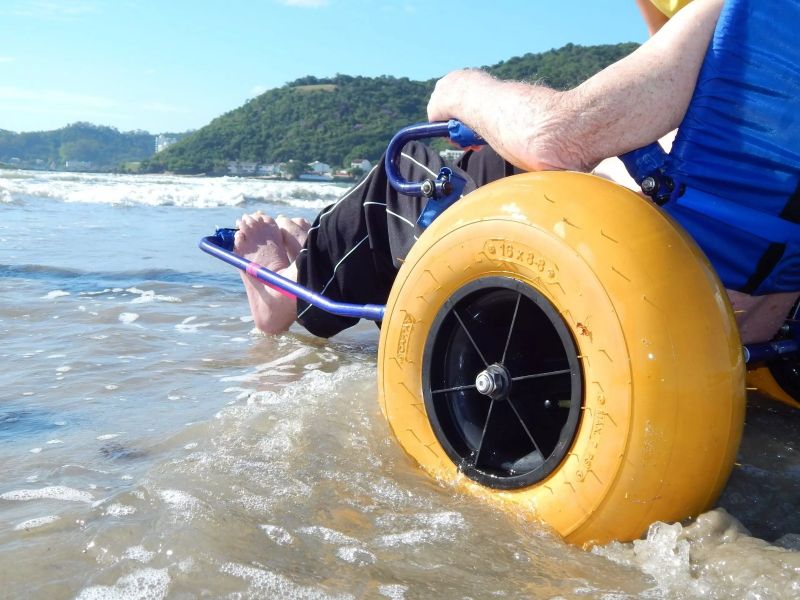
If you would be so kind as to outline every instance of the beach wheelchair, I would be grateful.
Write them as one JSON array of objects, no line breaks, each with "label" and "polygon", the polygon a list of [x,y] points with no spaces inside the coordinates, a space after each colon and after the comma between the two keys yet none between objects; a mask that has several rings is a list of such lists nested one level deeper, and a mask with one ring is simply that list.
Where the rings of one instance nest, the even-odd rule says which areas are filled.
[{"label": "beach wheelchair", "polygon": [[[691,105],[670,156],[654,145],[622,158],[654,203],[606,179],[575,172],[540,172],[513,176],[487,185],[459,199],[463,180],[445,167],[434,180],[405,182],[395,165],[401,148],[410,140],[447,135],[464,146],[481,142],[457,122],[413,125],[397,134],[387,150],[386,170],[398,192],[430,198],[419,220],[426,229],[401,266],[385,306],[336,303],[231,253],[231,230],[202,239],[201,248],[267,283],[333,313],[379,321],[378,388],[381,409],[401,447],[435,479],[527,517],[543,521],[569,542],[580,544],[637,539],[654,521],[680,521],[709,509],[718,498],[732,470],[744,424],[747,366],[761,366],[758,385],[796,405],[800,328],[791,314],[777,339],[742,347],[723,281],[736,280],[736,269],[708,258],[745,249],[758,259],[765,251],[753,244],[726,245],[731,227],[751,198],[787,206],[797,197],[800,148],[798,81],[785,82],[786,52],[762,37],[774,1],[726,3]],[[756,282],[755,294],[774,289],[800,290],[800,269],[794,255],[795,221],[776,215],[787,234],[782,258]],[[757,33],[761,53],[755,62],[729,57]],[[800,5],[782,2],[787,24],[799,22]],[[697,206],[701,200],[712,206],[720,231]],[[770,118],[791,130],[777,144]],[[783,24],[769,23],[770,36],[778,41]],[[762,226],[758,216],[745,211],[749,226]],[[719,90],[732,104],[719,110]],[[759,156],[754,169],[741,156]],[[781,58],[764,63],[764,51]],[[764,237],[767,250],[780,241]],[[741,141],[738,153],[731,148],[731,139]],[[727,134],[708,136],[709,127]]]}]

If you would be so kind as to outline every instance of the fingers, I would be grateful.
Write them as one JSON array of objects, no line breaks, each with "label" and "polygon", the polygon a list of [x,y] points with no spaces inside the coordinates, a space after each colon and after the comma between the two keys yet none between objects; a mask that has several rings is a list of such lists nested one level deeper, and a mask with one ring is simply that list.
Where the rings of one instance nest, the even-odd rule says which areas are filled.
[{"label": "fingers", "polygon": [[482,111],[486,102],[482,99],[490,97],[491,86],[494,82],[493,78],[483,71],[472,69],[455,70],[437,81],[427,106],[428,121],[443,121],[454,118],[470,123],[476,120],[470,117],[478,115],[476,109],[466,110],[475,106],[478,99],[478,111]]}]

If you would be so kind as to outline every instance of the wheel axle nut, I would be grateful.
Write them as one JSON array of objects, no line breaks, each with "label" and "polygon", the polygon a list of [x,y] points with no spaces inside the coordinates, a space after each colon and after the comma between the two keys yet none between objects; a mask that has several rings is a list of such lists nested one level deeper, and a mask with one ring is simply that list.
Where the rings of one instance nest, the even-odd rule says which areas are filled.
[{"label": "wheel axle nut", "polygon": [[486,371],[483,371],[477,376],[475,384],[478,392],[484,395],[490,395],[495,392],[497,387],[493,377]]},{"label": "wheel axle nut", "polygon": [[511,386],[511,378],[506,368],[496,363],[489,366],[478,374],[475,381],[475,386],[478,392],[482,394],[490,397],[494,400],[506,400]]}]

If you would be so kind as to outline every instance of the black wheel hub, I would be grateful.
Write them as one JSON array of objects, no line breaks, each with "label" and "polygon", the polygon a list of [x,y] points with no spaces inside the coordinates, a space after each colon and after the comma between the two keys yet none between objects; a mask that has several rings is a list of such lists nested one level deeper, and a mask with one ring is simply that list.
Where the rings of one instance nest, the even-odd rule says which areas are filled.
[{"label": "black wheel hub", "polygon": [[529,486],[546,478],[564,460],[577,432],[583,388],[581,370],[573,338],[557,310],[539,292],[517,280],[506,277],[487,277],[470,283],[453,294],[436,316],[430,330],[423,358],[423,392],[426,408],[434,433],[448,455],[465,475],[491,488],[511,489]]},{"label": "black wheel hub", "polygon": [[488,396],[495,401],[502,401],[507,399],[509,395],[511,387],[511,377],[508,371],[503,365],[495,363],[489,366],[478,374],[475,381],[476,390],[481,394]]}]

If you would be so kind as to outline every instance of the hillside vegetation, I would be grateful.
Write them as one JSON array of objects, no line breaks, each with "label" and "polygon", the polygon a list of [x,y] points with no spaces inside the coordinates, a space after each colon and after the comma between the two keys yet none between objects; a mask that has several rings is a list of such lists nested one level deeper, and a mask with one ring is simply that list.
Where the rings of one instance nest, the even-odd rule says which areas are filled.
[{"label": "hillside vegetation", "polygon": [[[142,166],[151,171],[170,171],[182,173],[223,173],[229,161],[276,163],[293,159],[308,163],[317,159],[333,166],[345,165],[353,158],[378,159],[394,132],[406,125],[424,120],[427,101],[436,81],[413,81],[406,78],[382,77],[373,78],[338,75],[331,78],[306,77],[258,96],[239,108],[223,115],[159,154]],[[543,82],[558,89],[573,87],[604,67],[633,51],[637,44],[622,44],[585,47],[571,44],[556,50],[514,58],[485,68],[499,78]]]},{"label": "hillside vegetation", "polygon": [[0,161],[28,166],[38,166],[42,168],[59,168],[69,161],[84,163],[96,170],[115,168],[122,162],[142,159],[151,156],[154,151],[154,136],[144,131],[138,131],[122,133],[114,128],[79,122],[58,130],[38,132],[18,133],[0,130]]}]

